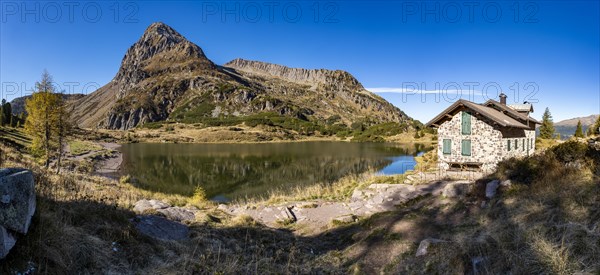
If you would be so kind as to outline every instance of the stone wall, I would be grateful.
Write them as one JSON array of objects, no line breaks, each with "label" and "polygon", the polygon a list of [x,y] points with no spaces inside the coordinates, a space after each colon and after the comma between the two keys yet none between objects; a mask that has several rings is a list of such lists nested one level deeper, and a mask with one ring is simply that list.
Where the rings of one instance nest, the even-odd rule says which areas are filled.
[{"label": "stone wall", "polygon": [[[478,116],[471,116],[471,135],[463,135],[461,131],[461,122],[462,116],[460,111],[449,120],[443,123],[438,129],[438,156],[440,169],[445,170],[450,169],[450,163],[464,163],[468,162],[477,163],[481,163],[482,170],[486,172],[494,170],[497,163],[506,158],[527,156],[534,153],[535,147],[535,131],[510,128],[495,127],[488,119]],[[462,140],[471,139],[471,156],[463,156],[461,150]],[[451,139],[451,154],[443,154],[443,139]],[[527,148],[527,139],[530,139],[530,149],[523,150],[523,140],[525,140],[525,145]],[[511,150],[509,151],[507,145],[507,140],[511,140]],[[519,143],[516,150],[514,146],[515,141]]]}]

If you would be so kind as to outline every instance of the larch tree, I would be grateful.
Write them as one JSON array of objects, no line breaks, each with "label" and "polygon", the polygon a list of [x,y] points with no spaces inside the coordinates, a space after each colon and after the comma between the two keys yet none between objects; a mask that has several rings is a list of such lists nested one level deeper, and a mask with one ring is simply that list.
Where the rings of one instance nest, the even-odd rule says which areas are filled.
[{"label": "larch tree", "polygon": [[35,155],[44,156],[46,169],[48,168],[54,152],[58,149],[58,157],[60,158],[62,154],[62,149],[66,132],[66,128],[64,124],[67,120],[67,115],[64,109],[64,103],[61,96],[55,93],[51,75],[46,71],[43,72],[41,81],[36,83],[36,90],[29,99],[26,100],[25,107],[28,114],[25,124],[25,130],[32,138],[31,150]]},{"label": "larch tree", "polygon": [[554,136],[555,130],[552,117],[548,108],[546,108],[544,113],[542,117],[542,123],[540,127],[540,138],[547,139],[552,139]]},{"label": "larch tree", "polygon": [[72,126],[70,118],[70,112],[67,111],[67,107],[61,95],[58,100],[59,100],[56,111],[57,121],[56,129],[55,127],[58,146],[57,172],[57,175],[60,171],[62,162],[62,157],[64,153],[64,148],[67,136],[72,132]]},{"label": "larch tree", "polygon": [[575,137],[579,138],[583,138],[584,136],[582,125],[580,120],[579,120],[577,125],[576,130],[574,134]]}]

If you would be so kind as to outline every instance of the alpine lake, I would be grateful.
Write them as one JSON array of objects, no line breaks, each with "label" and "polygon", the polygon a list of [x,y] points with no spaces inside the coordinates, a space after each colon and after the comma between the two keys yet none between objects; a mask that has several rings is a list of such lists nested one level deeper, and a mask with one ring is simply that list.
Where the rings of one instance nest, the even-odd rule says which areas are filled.
[{"label": "alpine lake", "polygon": [[198,185],[205,190],[207,197],[215,201],[224,202],[237,199],[261,197],[275,191],[284,192],[319,183],[330,184],[345,176],[370,171],[386,175],[401,174],[415,167],[415,157],[432,148],[421,144],[331,142],[309,142],[264,143],[256,144],[153,144],[143,143],[122,145],[123,161],[120,174],[133,176],[140,187],[151,191],[191,196]]}]

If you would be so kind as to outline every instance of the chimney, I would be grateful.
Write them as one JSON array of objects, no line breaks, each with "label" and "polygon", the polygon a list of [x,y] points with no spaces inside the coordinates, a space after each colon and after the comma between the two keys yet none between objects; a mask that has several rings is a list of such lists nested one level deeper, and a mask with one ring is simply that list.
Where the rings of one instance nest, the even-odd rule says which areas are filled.
[{"label": "chimney", "polygon": [[507,97],[504,93],[502,93],[499,95],[500,101],[500,102],[502,105],[506,105],[506,101]]}]

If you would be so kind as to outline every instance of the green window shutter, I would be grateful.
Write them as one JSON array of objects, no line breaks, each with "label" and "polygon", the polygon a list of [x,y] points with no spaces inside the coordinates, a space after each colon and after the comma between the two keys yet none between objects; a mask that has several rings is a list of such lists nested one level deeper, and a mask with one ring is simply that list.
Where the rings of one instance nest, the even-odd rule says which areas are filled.
[{"label": "green window shutter", "polygon": [[471,115],[467,112],[463,111],[462,113],[461,126],[461,131],[463,135],[470,135],[471,133]]},{"label": "green window shutter", "polygon": [[515,150],[518,150],[518,140],[515,139],[514,142],[514,146]]},{"label": "green window shutter", "polygon": [[449,139],[444,139],[443,142],[443,154],[451,154],[451,140]]},{"label": "green window shutter", "polygon": [[535,139],[533,138],[531,138],[531,148],[532,150],[535,146]]},{"label": "green window shutter", "polygon": [[527,139],[527,149],[530,150],[531,149],[530,144],[530,139]]},{"label": "green window shutter", "polygon": [[461,152],[463,156],[471,156],[471,140],[462,140]]},{"label": "green window shutter", "polygon": [[522,151],[525,151],[525,147],[526,149],[525,144],[525,139],[523,139],[522,142]]},{"label": "green window shutter", "polygon": [[511,141],[509,140],[507,140],[507,150],[510,151],[511,149]]}]

